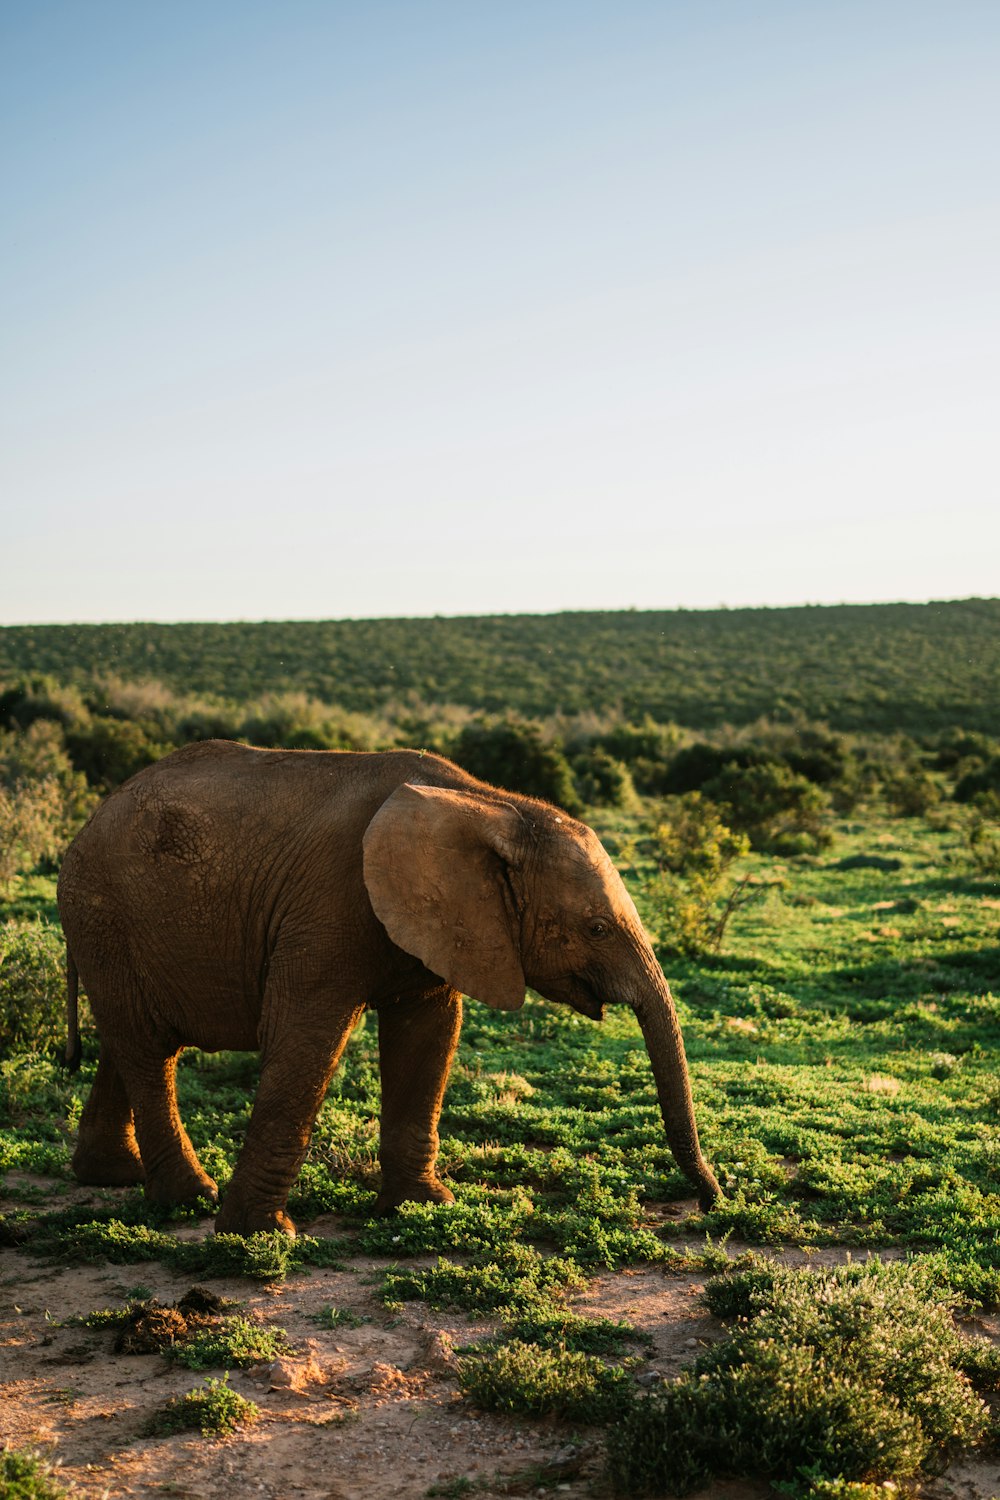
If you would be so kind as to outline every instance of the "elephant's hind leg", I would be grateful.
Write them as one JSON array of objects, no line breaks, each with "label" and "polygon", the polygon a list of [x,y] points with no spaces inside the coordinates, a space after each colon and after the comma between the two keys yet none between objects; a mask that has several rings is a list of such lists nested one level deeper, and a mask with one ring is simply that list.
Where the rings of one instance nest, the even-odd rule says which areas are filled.
[{"label": "elephant's hind leg", "polygon": [[179,1115],[176,1096],[175,1076],[179,1050],[166,1057],[152,1051],[133,1052],[118,1061],[134,1113],[135,1131],[145,1173],[145,1193],[149,1201],[166,1206],[190,1204],[201,1198],[217,1201],[217,1185],[201,1166]]},{"label": "elephant's hind leg", "polygon": [[79,1181],[88,1185],[111,1186],[128,1186],[144,1181],[145,1174],[134,1132],[132,1110],[120,1075],[106,1046],[102,1045],[95,1079],[80,1119],[77,1143],[72,1160],[72,1170]]},{"label": "elephant's hind leg", "polygon": [[379,1044],[382,1093],[380,1158],[383,1182],[373,1210],[379,1214],[389,1213],[404,1201],[453,1203],[453,1195],[437,1176],[436,1164],[439,1142],[437,1126],[452,1059],[457,1048],[462,1018],[461,995],[444,987],[431,994],[395,1000],[379,1005]]}]

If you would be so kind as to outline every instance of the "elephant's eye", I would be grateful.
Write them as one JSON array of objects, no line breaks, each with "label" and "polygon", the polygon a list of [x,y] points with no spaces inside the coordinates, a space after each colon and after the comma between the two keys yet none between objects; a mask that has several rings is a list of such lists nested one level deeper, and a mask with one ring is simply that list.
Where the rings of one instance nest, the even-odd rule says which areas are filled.
[{"label": "elephant's eye", "polygon": [[611,929],[609,923],[602,919],[597,918],[590,921],[588,925],[588,934],[591,939],[598,941],[606,939],[610,934]]}]

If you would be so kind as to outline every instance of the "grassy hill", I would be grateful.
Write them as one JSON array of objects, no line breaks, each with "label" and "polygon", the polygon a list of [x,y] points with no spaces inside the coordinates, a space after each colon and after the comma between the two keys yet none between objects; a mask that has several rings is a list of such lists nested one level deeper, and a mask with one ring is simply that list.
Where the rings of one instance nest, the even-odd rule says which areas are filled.
[{"label": "grassy hill", "polygon": [[935,603],[689,611],[572,612],[544,615],[297,622],[24,626],[0,628],[0,684],[37,672],[80,683],[102,674],[161,681],[175,690],[243,699],[266,690],[300,689],[350,710],[368,712],[399,702],[447,703],[536,717],[590,711],[636,721],[646,716],[696,727],[749,723],[759,717],[821,719],[840,729],[927,731],[956,724],[994,734],[1000,727],[1000,598]]}]

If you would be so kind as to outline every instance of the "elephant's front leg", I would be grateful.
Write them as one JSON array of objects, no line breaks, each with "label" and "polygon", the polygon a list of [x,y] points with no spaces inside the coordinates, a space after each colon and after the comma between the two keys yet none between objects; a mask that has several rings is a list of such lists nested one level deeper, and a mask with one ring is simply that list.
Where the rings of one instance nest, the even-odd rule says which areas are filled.
[{"label": "elephant's front leg", "polygon": [[453,1193],[437,1178],[438,1121],[453,1056],[457,1047],[462,1019],[461,995],[444,986],[432,993],[378,1005],[382,1096],[380,1161],[382,1170],[382,1187],[374,1207],[375,1213],[386,1214],[405,1201],[453,1203]]},{"label": "elephant's front leg", "polygon": [[271,1027],[262,1049],[261,1076],[245,1142],[215,1225],[216,1232],[244,1233],[278,1230],[294,1237],[295,1227],[286,1210],[287,1199],[309,1145],[312,1129],[331,1077],[351,1033],[360,1018],[363,1005],[337,1007],[333,1001],[322,1020],[290,1017],[283,1008]]}]

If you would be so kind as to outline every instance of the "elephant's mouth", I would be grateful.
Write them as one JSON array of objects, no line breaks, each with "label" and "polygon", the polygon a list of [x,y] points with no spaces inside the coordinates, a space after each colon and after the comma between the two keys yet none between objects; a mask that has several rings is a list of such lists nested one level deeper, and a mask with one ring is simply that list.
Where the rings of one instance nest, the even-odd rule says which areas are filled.
[{"label": "elephant's mouth", "polygon": [[564,979],[546,984],[539,992],[554,1002],[566,1004],[578,1012],[596,1021],[603,1021],[605,1012],[605,1002],[587,981],[578,976],[569,976]]}]

